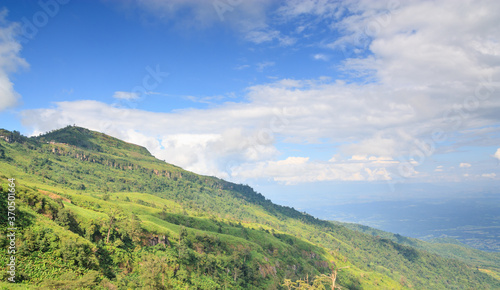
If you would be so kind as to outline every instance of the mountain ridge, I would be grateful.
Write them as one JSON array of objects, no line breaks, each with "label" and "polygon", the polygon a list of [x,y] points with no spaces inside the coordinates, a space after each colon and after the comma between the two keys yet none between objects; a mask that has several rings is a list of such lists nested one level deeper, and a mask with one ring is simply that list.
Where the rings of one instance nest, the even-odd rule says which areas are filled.
[{"label": "mountain ridge", "polygon": [[[124,149],[142,154],[146,156],[152,156],[150,152],[145,147],[130,143],[124,141],[99,132],[76,126],[69,126],[56,130],[54,130],[33,138],[36,140],[49,143],[51,142],[71,145],[85,149],[101,151],[102,147],[99,143],[103,143],[112,148],[114,146],[119,149]],[[113,150],[106,153],[113,153],[116,151]]]},{"label": "mountain ridge", "polygon": [[[21,232],[19,263],[31,266],[23,270],[25,284],[34,289],[41,286],[64,289],[79,285],[101,289],[123,289],[138,287],[157,289],[188,287],[192,289],[218,289],[229,286],[233,289],[291,289],[293,283],[329,287],[324,277],[336,273],[338,285],[350,289],[374,288],[399,289],[424,286],[428,289],[443,289],[465,284],[478,288],[493,289],[500,285],[494,268],[487,268],[494,274],[486,274],[478,270],[478,266],[444,258],[391,241],[356,232],[284,206],[276,205],[246,185],[236,184],[213,177],[198,175],[154,158],[151,154],[142,154],[144,148],[87,129],[71,126],[36,137],[29,138],[4,130],[0,135],[9,135],[9,141],[0,138],[0,178],[4,181],[0,191],[5,195],[6,178],[16,178],[19,191],[19,209],[26,225]],[[53,267],[38,269],[48,262],[46,254],[54,256],[63,270]],[[146,262],[153,271],[141,270]],[[0,241],[4,246],[7,238],[3,233]],[[51,241],[51,235],[58,237]]]}]

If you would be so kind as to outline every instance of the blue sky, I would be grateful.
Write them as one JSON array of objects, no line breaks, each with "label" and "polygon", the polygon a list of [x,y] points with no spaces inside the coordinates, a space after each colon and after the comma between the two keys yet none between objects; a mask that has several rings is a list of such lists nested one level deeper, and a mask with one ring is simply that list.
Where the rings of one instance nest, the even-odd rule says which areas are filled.
[{"label": "blue sky", "polygon": [[83,1],[71,0],[5,0],[0,6],[0,126],[31,136],[73,124],[109,134],[146,147],[158,158],[195,172],[249,184],[273,199],[299,208],[304,199],[349,202],[443,195],[461,196],[486,193],[498,187],[500,179],[500,7],[498,1],[478,1],[463,3],[451,1],[292,1],[104,0]]}]

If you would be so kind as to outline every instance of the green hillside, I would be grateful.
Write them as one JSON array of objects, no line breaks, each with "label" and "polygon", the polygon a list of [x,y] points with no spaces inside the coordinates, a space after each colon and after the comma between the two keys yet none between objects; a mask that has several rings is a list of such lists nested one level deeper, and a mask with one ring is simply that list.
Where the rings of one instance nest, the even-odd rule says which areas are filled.
[{"label": "green hillside", "polygon": [[[8,193],[14,185],[9,179],[15,178],[16,280],[20,289],[296,289],[331,289],[332,275],[336,275],[335,284],[342,289],[500,289],[498,257],[479,251],[469,253],[458,245],[428,244],[417,240],[412,244],[392,236],[374,235],[316,218],[288,207],[276,205],[248,186],[227,182],[217,178],[198,175],[156,159],[144,148],[86,129],[72,126],[30,139],[15,132],[0,130],[1,235],[0,240],[2,256],[10,258],[9,245]],[[14,289],[7,281],[11,274],[3,270],[1,288]],[[1,259],[1,267],[6,270],[9,259]]]}]

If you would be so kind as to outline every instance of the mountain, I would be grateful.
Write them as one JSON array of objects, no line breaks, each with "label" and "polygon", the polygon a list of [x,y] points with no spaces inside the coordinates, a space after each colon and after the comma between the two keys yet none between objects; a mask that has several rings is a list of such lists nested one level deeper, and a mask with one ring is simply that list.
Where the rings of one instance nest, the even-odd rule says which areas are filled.
[{"label": "mountain", "polygon": [[[154,158],[146,149],[88,129],[70,126],[36,137],[27,138],[14,131],[0,130],[1,227],[0,250],[4,257],[15,257],[15,284],[0,284],[11,289],[53,289],[299,289],[332,289],[332,282],[343,289],[463,289],[500,289],[498,258],[485,252],[479,262],[466,259],[466,248],[459,246],[460,255],[445,254],[451,245],[441,244],[434,252],[424,247],[431,244],[416,240],[414,245],[403,238],[369,234],[349,228],[345,225],[319,219],[291,208],[274,204],[248,186],[228,182],[214,177],[198,175]],[[15,188],[15,205],[9,204],[9,191]],[[13,276],[11,272],[3,271],[2,282]],[[3,258],[0,262],[4,269],[11,260]],[[12,226],[16,227],[14,244],[12,248]]]}]

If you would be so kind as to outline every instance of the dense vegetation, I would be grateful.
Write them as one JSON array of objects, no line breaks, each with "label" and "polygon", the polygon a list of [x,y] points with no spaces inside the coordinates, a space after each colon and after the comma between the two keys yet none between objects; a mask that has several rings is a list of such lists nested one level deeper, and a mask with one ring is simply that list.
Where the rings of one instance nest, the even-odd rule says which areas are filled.
[{"label": "dense vegetation", "polygon": [[[72,126],[30,139],[15,132],[0,130],[0,203],[2,234],[0,238],[0,250],[6,258],[8,245],[6,211],[9,178],[16,178],[17,268],[16,279],[21,289],[73,289],[77,288],[118,289],[317,289],[331,289],[332,280],[339,287],[351,289],[377,288],[390,289],[414,288],[437,289],[494,289],[500,287],[498,259],[485,252],[483,259],[478,261],[447,254],[448,246],[440,244],[440,249],[433,251],[390,236],[372,235],[349,229],[345,226],[317,219],[288,207],[276,205],[248,186],[230,183],[213,177],[200,176],[156,159],[144,148],[86,129]],[[8,274],[2,271],[2,281],[6,281]],[[7,262],[5,258],[0,264],[5,269]],[[458,252],[466,249],[457,245]]]}]

